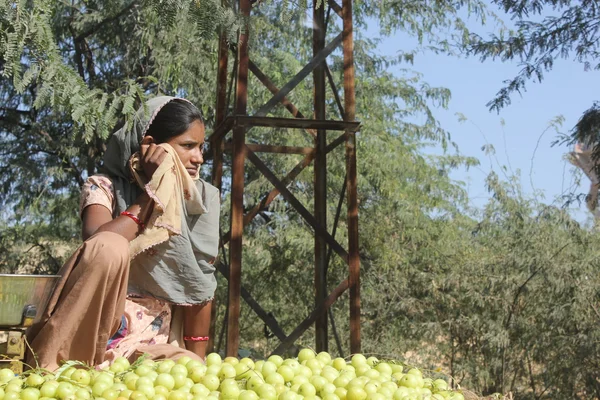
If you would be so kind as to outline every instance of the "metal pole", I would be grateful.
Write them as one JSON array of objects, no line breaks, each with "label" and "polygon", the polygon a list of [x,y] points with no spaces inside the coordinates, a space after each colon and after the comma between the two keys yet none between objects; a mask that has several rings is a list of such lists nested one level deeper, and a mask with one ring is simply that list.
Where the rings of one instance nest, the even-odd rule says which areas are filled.
[{"label": "metal pole", "polygon": [[[239,325],[241,290],[242,246],[243,224],[244,165],[245,161],[245,127],[236,125],[233,130],[232,149],[232,166],[231,217],[231,239],[229,247],[230,255],[230,275],[228,289],[228,304],[227,339],[226,352],[227,356],[237,356],[239,347]],[[245,26],[240,34],[238,50],[238,76],[236,90],[236,100],[235,111],[236,115],[246,115],[247,111],[248,49],[249,27]],[[245,17],[249,16],[251,7],[250,0],[240,0],[240,11]]]},{"label": "metal pole", "polygon": [[[228,51],[226,37],[222,30],[219,35],[218,66],[217,81],[216,112],[215,127],[222,123],[226,115],[227,106],[226,102],[228,66]],[[213,143],[213,149],[212,147],[213,157],[212,182],[214,186],[221,190],[222,185],[223,163],[223,143],[220,139],[217,143]],[[209,341],[207,345],[207,352],[214,352],[215,341],[217,314],[217,306],[216,299],[213,299],[211,306],[211,317],[209,333]]]},{"label": "metal pole", "polygon": [[[356,135],[353,131],[348,133],[346,144],[346,165],[348,177],[347,186],[347,205],[348,209],[347,222],[348,227],[349,269],[350,321],[350,348],[352,354],[361,352],[360,329],[360,261],[359,256],[357,178],[356,153]],[[345,121],[355,121],[355,84],[353,50],[353,35],[352,0],[343,0],[342,4],[343,26],[343,33],[344,92]]]},{"label": "metal pole", "polygon": [[[218,62],[217,83],[216,109],[215,128],[224,121],[227,111],[227,107],[226,98],[227,94],[228,60],[228,49],[225,35],[222,31],[219,36]],[[214,186],[221,189],[223,169],[223,147],[222,140],[213,143],[213,160],[212,181]]]},{"label": "metal pole", "polygon": [[[326,131],[318,128],[315,140],[316,153],[314,171],[314,185],[315,189],[314,206],[314,214],[317,221],[322,227],[327,227],[327,186]],[[321,304],[327,295],[327,279],[326,275],[327,265],[327,243],[315,233],[315,305]],[[314,119],[325,120],[325,73],[324,62],[322,62],[313,70],[314,92]],[[325,11],[323,5],[317,7],[317,1],[313,0],[313,54],[317,55],[325,46]],[[328,351],[328,325],[327,314],[323,313],[315,320],[316,344],[316,352]]]},{"label": "metal pole", "polygon": [[[347,188],[347,175],[346,175],[343,183],[342,188],[339,199],[334,220],[332,235],[335,238],[338,226],[346,190]],[[329,318],[331,325],[332,331],[334,338],[338,351],[340,357],[343,357],[343,350],[338,332],[337,331],[334,316],[331,307],[328,311]],[[333,250],[330,246],[327,255],[327,262],[326,260],[327,271],[329,268],[330,262]]]}]

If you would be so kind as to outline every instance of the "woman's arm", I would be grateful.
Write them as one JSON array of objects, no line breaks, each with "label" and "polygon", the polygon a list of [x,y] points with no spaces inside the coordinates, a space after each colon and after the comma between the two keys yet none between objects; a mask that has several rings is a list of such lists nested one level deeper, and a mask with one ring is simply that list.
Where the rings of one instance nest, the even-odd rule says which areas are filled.
[{"label": "woman's arm", "polygon": [[[126,216],[119,216],[113,220],[111,212],[105,206],[97,204],[92,204],[84,208],[82,215],[82,236],[84,241],[96,233],[106,231],[117,233],[131,241],[142,231],[141,227],[131,218]],[[143,192],[127,210],[130,213],[138,217],[141,222],[146,223],[149,216],[149,211],[151,203],[149,196]]]},{"label": "woman's arm", "polygon": [[[183,331],[184,337],[208,337],[209,333],[210,325],[212,302],[207,303],[202,305],[186,306],[183,307]],[[208,341],[203,340],[199,341],[185,340],[186,349],[193,352],[202,358],[206,358],[206,349]]]}]

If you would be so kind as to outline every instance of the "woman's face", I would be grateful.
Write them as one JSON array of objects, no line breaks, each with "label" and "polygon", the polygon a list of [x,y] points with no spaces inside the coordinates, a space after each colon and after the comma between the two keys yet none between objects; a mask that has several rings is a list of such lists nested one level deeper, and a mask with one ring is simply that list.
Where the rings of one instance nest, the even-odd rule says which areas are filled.
[{"label": "woman's face", "polygon": [[203,151],[205,139],[205,128],[203,123],[199,121],[194,121],[185,132],[177,136],[170,138],[165,142],[173,147],[189,174],[194,178],[198,173],[199,168],[204,161],[203,155]]}]

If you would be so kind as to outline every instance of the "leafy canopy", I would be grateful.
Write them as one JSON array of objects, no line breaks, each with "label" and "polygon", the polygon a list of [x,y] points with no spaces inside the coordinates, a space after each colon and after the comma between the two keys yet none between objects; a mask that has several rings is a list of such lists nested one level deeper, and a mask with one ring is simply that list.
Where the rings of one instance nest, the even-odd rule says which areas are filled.
[{"label": "leafy canopy", "polygon": [[515,29],[504,28],[487,38],[475,34],[471,35],[471,42],[468,46],[470,53],[479,57],[483,60],[489,59],[506,61],[517,60],[522,68],[515,77],[505,82],[505,85],[488,104],[491,110],[497,111],[510,104],[511,95],[525,91],[527,82],[531,80],[541,82],[545,73],[549,72],[558,58],[571,59],[582,64],[585,69],[600,69],[599,46],[600,33],[597,28],[600,17],[600,10],[596,2],[587,0],[576,2],[561,0],[493,0],[492,3],[509,15],[514,22]]}]

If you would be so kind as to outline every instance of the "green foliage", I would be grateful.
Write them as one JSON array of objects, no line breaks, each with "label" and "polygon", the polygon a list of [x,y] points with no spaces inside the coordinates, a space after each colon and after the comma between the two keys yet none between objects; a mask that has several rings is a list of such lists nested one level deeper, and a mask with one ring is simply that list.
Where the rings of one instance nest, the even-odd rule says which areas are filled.
[{"label": "green foliage", "polygon": [[[420,46],[452,53],[452,43],[469,35],[460,16],[465,10],[483,20],[491,15],[480,2],[441,2],[355,1],[356,118],[362,123],[358,139],[358,154],[363,352],[392,357],[451,374],[461,385],[484,394],[513,392],[517,398],[570,399],[600,397],[596,378],[599,374],[597,251],[598,234],[579,227],[564,211],[523,197],[516,178],[504,183],[491,174],[488,185],[493,197],[483,210],[470,210],[463,185],[448,178],[453,168],[477,166],[477,160],[461,156],[435,117],[436,107],[447,107],[451,97],[448,89],[429,86],[408,64],[397,76],[388,72],[388,66],[409,62],[423,49],[407,49],[399,56],[378,56],[376,39],[364,37],[367,22],[379,21],[383,35],[402,30],[415,36]],[[124,122],[146,96],[162,93],[183,95],[202,107],[209,129],[214,127],[214,102],[218,23],[228,30],[231,43],[241,23],[230,10],[214,0],[133,2],[122,0],[70,2],[32,0],[0,3],[1,106],[0,113],[0,265],[2,272],[29,271],[44,273],[54,271],[78,242],[78,191],[83,179],[97,171],[108,134]],[[245,229],[243,285],[267,312],[272,312],[287,334],[314,308],[313,267],[314,238],[311,228],[280,196]],[[312,58],[311,27],[306,25],[308,2],[256,1],[251,22],[251,60],[280,88]],[[328,229],[332,231],[345,176],[344,147],[328,153],[327,195]],[[278,344],[246,305],[242,305],[242,346],[265,356]],[[247,142],[312,147],[313,137],[299,130],[255,128],[247,132]],[[247,210],[257,204],[272,186],[248,163],[244,203]],[[288,188],[309,211],[313,206],[314,167],[308,166]],[[334,304],[332,314],[343,355],[348,355],[348,297],[344,296]],[[309,77],[286,97],[305,115],[312,115],[313,81]],[[300,161],[302,156],[262,154],[258,156],[281,179]],[[248,110],[258,110],[273,95],[250,75]],[[333,253],[328,268],[328,289],[332,289],[347,276],[347,265]],[[336,88],[342,88],[343,60],[338,50],[327,60]],[[223,329],[227,282],[220,276],[218,332]],[[228,180],[223,190],[222,229],[227,231],[230,205]],[[343,206],[335,237],[343,244],[347,240],[346,212]],[[341,22],[332,11],[327,34],[328,40],[340,32]],[[326,110],[328,119],[342,119],[336,103],[330,100]],[[311,328],[299,340],[297,345],[314,346]],[[428,154],[431,144],[447,150],[440,157]],[[280,104],[270,112],[275,116],[290,115]],[[331,329],[329,349],[338,348]],[[226,156],[225,176],[229,176],[231,160]],[[328,142],[337,137],[330,131]]]},{"label": "green foliage", "polygon": [[[19,231],[21,224],[34,225],[42,232],[54,221],[73,221],[77,216],[77,193],[85,178],[96,171],[103,153],[106,139],[117,125],[131,123],[131,116],[148,94],[161,92],[174,94],[183,86],[188,90],[178,93],[198,102],[200,106],[214,103],[206,94],[212,92],[214,85],[209,78],[214,72],[214,41],[205,40],[207,36],[214,37],[214,32],[205,29],[209,19],[212,29],[219,28],[213,17],[197,10],[198,4],[190,1],[188,9],[178,11],[178,20],[186,23],[166,25],[162,8],[124,0],[68,3],[46,0],[18,2],[3,0],[0,5],[0,94],[3,100],[0,115],[0,204],[3,209],[4,228]],[[230,12],[212,7],[212,11],[221,11],[218,21],[223,22],[222,28],[236,27],[237,20]],[[58,206],[42,209],[34,204],[55,202]],[[75,237],[77,232],[72,226],[68,237]],[[7,233],[4,238],[17,237]]]},{"label": "green foliage", "polygon": [[51,20],[52,14],[51,1],[34,1],[32,5],[22,1],[11,7],[12,2],[7,0],[0,7],[5,10],[2,21],[2,36],[4,40],[0,41],[0,52],[3,64],[2,74],[3,78],[12,78],[12,88],[19,96],[35,88],[29,104],[32,109],[39,110],[49,107],[57,112],[69,115],[72,122],[72,135],[89,142],[95,135],[105,139],[121,114],[130,115],[134,112],[133,100],[142,93],[133,81],[127,83],[122,93],[107,94],[96,88],[90,88],[79,74],[70,66],[65,64],[61,53],[57,47],[52,32]]},{"label": "green foliage", "polygon": [[[470,32],[466,25],[466,19],[471,19],[485,25],[489,19],[497,20],[496,16],[488,9],[487,3],[479,0],[429,1],[383,0],[361,0],[356,10],[358,19],[367,18],[374,18],[379,21],[379,27],[382,34],[387,36],[393,35],[398,31],[404,32],[415,38],[420,46],[430,51],[454,54],[460,52],[460,45],[468,43]],[[401,60],[403,53],[397,58]]]},{"label": "green foliage", "polygon": [[[590,146],[592,150],[592,157],[596,160],[598,160],[600,156],[600,148],[597,143],[600,143],[600,106],[598,102],[594,102],[594,104],[587,110],[583,114],[573,129],[571,130],[570,135],[565,135],[561,138],[560,142],[570,145],[577,143],[585,144]],[[600,167],[596,164],[596,170]]]},{"label": "green foliage", "polygon": [[182,18],[186,19],[185,23],[189,29],[191,25],[198,36],[202,37],[208,37],[218,31],[219,27],[224,29],[230,42],[236,42],[236,35],[239,30],[244,28],[244,20],[230,7],[223,5],[221,0],[147,0],[158,17],[161,24],[171,27],[175,25],[182,25]]},{"label": "green foliage", "polygon": [[[515,92],[520,93],[524,91],[529,80],[541,82],[545,73],[551,70],[557,58],[573,59],[583,64],[585,69],[600,69],[598,60],[599,50],[599,33],[597,29],[600,13],[596,4],[590,1],[575,2],[551,0],[525,1],[519,0],[496,0],[492,2],[515,20],[516,30],[504,30],[486,39],[473,34],[470,46],[471,53],[478,56],[482,59],[519,60],[522,68],[515,77],[505,82],[505,86],[499,91],[494,99],[488,103],[489,108],[497,111],[510,104],[510,96]],[[558,15],[547,15],[551,12]]]}]

